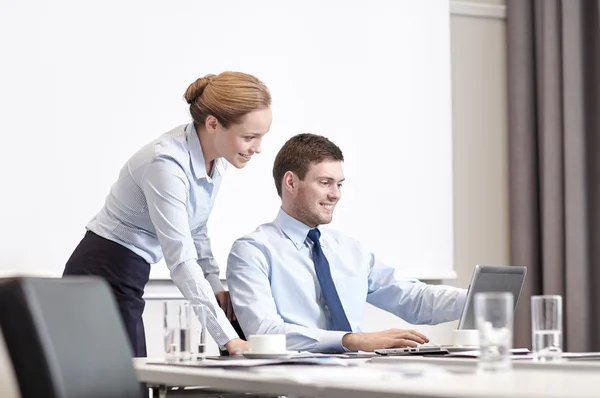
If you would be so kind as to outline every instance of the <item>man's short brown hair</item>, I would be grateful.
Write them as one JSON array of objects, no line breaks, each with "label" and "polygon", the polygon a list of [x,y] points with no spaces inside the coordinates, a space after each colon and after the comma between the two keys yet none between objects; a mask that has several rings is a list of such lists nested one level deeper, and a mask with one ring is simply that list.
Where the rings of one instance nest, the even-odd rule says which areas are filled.
[{"label": "man's short brown hair", "polygon": [[282,198],[282,180],[286,172],[290,171],[297,175],[300,180],[304,180],[311,164],[316,164],[325,160],[344,161],[341,149],[327,138],[319,135],[305,133],[296,135],[288,140],[279,151],[274,162],[273,175],[278,195]]}]

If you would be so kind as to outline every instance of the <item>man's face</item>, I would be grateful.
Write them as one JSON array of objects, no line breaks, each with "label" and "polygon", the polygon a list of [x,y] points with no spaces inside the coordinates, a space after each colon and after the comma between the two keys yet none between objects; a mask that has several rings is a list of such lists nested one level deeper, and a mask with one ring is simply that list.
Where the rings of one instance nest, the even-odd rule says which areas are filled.
[{"label": "man's face", "polygon": [[297,192],[293,200],[292,208],[294,209],[295,216],[298,220],[311,227],[331,223],[333,216],[333,212],[337,203],[341,197],[341,188],[344,178],[341,161],[325,160],[317,164],[311,164],[304,180],[299,180]]}]

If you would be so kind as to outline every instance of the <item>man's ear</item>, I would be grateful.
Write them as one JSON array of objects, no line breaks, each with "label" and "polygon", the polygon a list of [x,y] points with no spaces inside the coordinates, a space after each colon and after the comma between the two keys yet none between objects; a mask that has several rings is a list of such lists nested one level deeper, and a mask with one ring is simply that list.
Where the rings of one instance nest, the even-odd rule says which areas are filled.
[{"label": "man's ear", "polygon": [[205,120],[205,127],[208,133],[215,133],[219,126],[219,123],[215,116],[209,115],[208,115]]},{"label": "man's ear", "polygon": [[295,195],[297,191],[298,187],[299,180],[297,176],[291,171],[287,171],[284,175],[282,181],[282,189],[289,192],[290,194]]}]

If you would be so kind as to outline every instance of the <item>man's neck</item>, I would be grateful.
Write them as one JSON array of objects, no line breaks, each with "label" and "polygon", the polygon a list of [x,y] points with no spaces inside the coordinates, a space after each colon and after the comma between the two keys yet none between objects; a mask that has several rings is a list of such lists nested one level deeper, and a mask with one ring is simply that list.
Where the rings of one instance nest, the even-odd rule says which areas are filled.
[{"label": "man's neck", "polygon": [[291,217],[309,227],[309,228],[313,228],[317,226],[318,225],[311,225],[304,220],[293,207],[288,204],[282,203],[281,207],[284,212],[290,217]]}]

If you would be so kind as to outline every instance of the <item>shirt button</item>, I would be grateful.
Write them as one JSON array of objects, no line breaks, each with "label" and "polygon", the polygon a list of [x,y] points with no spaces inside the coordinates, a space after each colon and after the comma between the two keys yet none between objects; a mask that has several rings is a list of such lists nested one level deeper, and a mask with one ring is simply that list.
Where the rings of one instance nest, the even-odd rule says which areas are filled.
[{"label": "shirt button", "polygon": [[218,337],[220,337],[221,333],[220,335],[220,332],[217,332],[216,335]]},{"label": "shirt button", "polygon": [[329,309],[327,305],[323,308],[326,308],[324,309],[328,311]]}]

